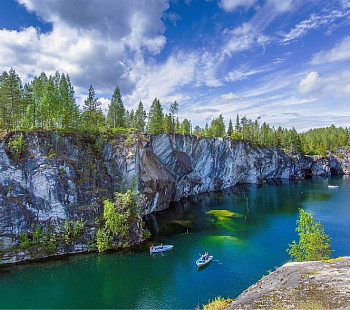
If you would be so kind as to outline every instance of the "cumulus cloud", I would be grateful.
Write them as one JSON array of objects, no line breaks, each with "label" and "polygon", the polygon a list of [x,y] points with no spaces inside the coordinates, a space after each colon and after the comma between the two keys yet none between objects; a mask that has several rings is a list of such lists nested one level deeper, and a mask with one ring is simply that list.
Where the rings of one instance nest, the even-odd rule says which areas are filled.
[{"label": "cumulus cloud", "polygon": [[308,95],[313,94],[319,90],[321,86],[321,79],[317,71],[311,71],[306,77],[302,79],[299,83],[298,89],[301,94]]},{"label": "cumulus cloud", "polygon": [[311,63],[314,64],[318,64],[330,62],[342,61],[350,59],[350,36],[346,37],[338,44],[332,49],[328,51],[323,51],[318,53],[313,56]]},{"label": "cumulus cloud", "polygon": [[167,43],[164,35],[165,27],[162,20],[163,13],[169,8],[168,0],[150,0],[146,1],[138,0],[119,0],[117,6],[115,0],[78,0],[74,1],[56,0],[16,0],[21,4],[47,22],[52,22],[52,31],[45,34],[32,27],[26,28],[19,31],[0,30],[0,69],[5,70],[10,64],[24,78],[38,74],[43,71],[50,74],[58,70],[69,74],[75,87],[78,92],[88,88],[90,84],[94,84],[95,89],[101,92],[112,92],[117,84],[124,93],[130,92],[135,86],[135,80],[132,75],[134,65],[145,57],[159,54]]},{"label": "cumulus cloud", "polygon": [[248,8],[254,5],[257,1],[258,0],[221,0],[219,4],[220,7],[227,12],[231,12],[234,11],[239,8]]}]

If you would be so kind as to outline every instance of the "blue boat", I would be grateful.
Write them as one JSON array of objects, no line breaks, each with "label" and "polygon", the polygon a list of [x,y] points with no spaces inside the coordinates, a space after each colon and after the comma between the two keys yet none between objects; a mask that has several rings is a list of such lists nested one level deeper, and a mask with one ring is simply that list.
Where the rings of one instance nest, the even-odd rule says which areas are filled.
[{"label": "blue boat", "polygon": [[153,253],[157,253],[166,251],[171,250],[173,249],[173,245],[165,245],[161,246],[157,246],[153,247],[151,245],[150,250],[150,252]]},{"label": "blue boat", "polygon": [[208,264],[212,261],[213,257],[214,256],[209,256],[208,259],[202,259],[202,257],[201,257],[196,261],[196,265],[199,267],[201,267]]}]

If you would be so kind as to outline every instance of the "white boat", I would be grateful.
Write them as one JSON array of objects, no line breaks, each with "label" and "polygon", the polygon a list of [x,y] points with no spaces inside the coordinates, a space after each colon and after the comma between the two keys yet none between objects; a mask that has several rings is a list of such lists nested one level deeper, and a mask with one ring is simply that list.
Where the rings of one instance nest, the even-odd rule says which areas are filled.
[{"label": "white boat", "polygon": [[150,252],[153,253],[157,253],[166,251],[171,250],[173,249],[173,245],[165,245],[161,246],[157,246],[153,247],[151,245],[150,250]]},{"label": "white boat", "polygon": [[202,257],[201,257],[196,261],[196,265],[199,267],[203,266],[211,262],[213,258],[213,256],[209,256],[208,259],[202,259]]},{"label": "white boat", "polygon": [[339,188],[339,186],[335,185],[328,185],[328,188]]}]

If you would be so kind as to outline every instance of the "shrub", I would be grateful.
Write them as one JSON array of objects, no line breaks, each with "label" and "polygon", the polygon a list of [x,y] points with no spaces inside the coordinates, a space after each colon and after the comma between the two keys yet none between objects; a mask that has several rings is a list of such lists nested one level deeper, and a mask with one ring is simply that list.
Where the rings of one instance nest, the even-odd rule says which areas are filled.
[{"label": "shrub", "polygon": [[9,150],[14,157],[16,161],[18,161],[24,153],[26,144],[22,133],[19,135],[15,135],[9,139],[8,143],[7,144]]},{"label": "shrub", "polygon": [[20,235],[20,245],[21,249],[26,249],[30,247],[31,246],[31,242],[30,242],[27,234],[23,232],[21,232]]},{"label": "shrub", "polygon": [[105,229],[99,229],[97,232],[96,238],[96,242],[97,248],[99,252],[103,252],[107,250],[109,246],[110,240],[110,239]]}]

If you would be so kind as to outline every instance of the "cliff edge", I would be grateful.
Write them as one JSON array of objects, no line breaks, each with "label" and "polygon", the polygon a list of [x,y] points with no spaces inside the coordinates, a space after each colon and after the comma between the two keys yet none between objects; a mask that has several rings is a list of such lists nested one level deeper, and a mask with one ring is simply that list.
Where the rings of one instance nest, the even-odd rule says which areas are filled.
[{"label": "cliff edge", "polygon": [[264,277],[245,291],[234,301],[228,309],[341,309],[350,309],[350,257],[345,257],[327,261],[290,262],[284,265],[268,275]]}]

